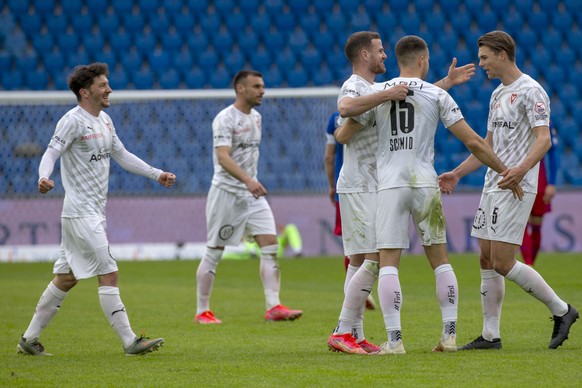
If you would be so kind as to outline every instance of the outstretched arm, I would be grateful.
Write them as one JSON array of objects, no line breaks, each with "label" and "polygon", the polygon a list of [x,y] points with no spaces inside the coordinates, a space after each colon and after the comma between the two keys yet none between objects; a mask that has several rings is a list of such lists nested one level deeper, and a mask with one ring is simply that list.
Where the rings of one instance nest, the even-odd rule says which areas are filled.
[{"label": "outstretched arm", "polygon": [[460,84],[467,82],[475,73],[475,64],[471,63],[464,65],[465,66],[456,67],[457,59],[454,57],[450,66],[447,76],[441,80],[436,82],[435,85],[445,90],[448,90],[454,86]]},{"label": "outstretched arm", "polygon": [[404,100],[408,92],[408,85],[396,85],[387,89],[366,95],[357,97],[346,97],[341,99],[338,104],[339,113],[341,117],[351,117],[358,116],[383,103],[390,100],[396,100],[394,101]]}]

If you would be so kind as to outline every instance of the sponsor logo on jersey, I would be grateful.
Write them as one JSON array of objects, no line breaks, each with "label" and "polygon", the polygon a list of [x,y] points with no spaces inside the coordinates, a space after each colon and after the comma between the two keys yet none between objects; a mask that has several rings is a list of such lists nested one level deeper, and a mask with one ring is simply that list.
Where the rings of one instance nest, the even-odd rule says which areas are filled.
[{"label": "sponsor logo on jersey", "polygon": [[65,140],[60,138],[60,137],[56,135],[52,137],[53,140],[61,144],[61,145],[65,145],[66,143],[66,141]]},{"label": "sponsor logo on jersey", "polygon": [[105,147],[101,147],[98,154],[93,154],[90,159],[90,162],[94,162],[93,161],[97,162],[103,160],[109,159],[110,157],[110,153],[108,152],[107,151]]},{"label": "sponsor logo on jersey", "polygon": [[101,133],[92,133],[94,134],[85,135],[80,137],[81,142],[82,141],[99,138],[103,137],[103,134]]},{"label": "sponsor logo on jersey", "polygon": [[357,91],[353,89],[344,89],[342,94],[345,96],[347,95],[358,96],[358,97],[362,95]]},{"label": "sponsor logo on jersey", "polygon": [[536,113],[534,116],[535,120],[546,120],[548,117],[547,111],[544,103],[542,102],[536,102],[534,106],[534,112]]},{"label": "sponsor logo on jersey", "polygon": [[515,124],[509,121],[497,120],[498,121],[493,121],[492,124],[493,128],[500,128],[515,129]]},{"label": "sponsor logo on jersey", "polygon": [[236,148],[246,149],[251,148],[257,147],[256,148],[260,147],[259,146],[259,143],[241,143],[236,146]]}]

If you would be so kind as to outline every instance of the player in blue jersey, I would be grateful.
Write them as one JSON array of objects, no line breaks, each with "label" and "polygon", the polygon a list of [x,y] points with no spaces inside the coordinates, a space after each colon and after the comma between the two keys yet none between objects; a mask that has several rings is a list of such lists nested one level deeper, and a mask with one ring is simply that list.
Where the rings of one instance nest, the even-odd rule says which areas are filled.
[{"label": "player in blue jersey", "polygon": [[[520,248],[524,263],[528,265],[533,266],[541,245],[543,216],[547,213],[551,211],[551,201],[556,193],[556,179],[558,167],[558,156],[556,150],[558,140],[555,126],[550,123],[550,131],[552,146],[548,151],[546,155],[540,162],[537,193],[526,228],[522,244]],[[546,171],[546,158],[548,162],[548,171]]]}]

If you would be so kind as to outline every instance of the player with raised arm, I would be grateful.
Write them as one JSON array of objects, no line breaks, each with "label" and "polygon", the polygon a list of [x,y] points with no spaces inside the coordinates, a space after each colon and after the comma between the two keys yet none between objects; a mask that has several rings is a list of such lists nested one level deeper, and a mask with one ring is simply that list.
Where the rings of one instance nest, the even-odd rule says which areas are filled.
[{"label": "player with raised arm", "polygon": [[266,303],[265,320],[270,321],[295,320],[302,315],[302,311],[290,309],[280,303],[280,273],[277,259],[278,243],[274,217],[266,198],[267,190],[257,179],[259,148],[262,134],[261,114],[253,108],[262,103],[265,87],[262,74],[251,70],[241,70],[235,75],[233,82],[236,95],[235,102],[217,114],[212,124],[214,173],[207,200],[206,210],[207,232],[207,248],[197,270],[197,309],[194,322],[202,324],[220,324],[221,322],[210,309],[209,300],[216,273],[216,269],[227,245],[238,245],[245,235],[253,237],[260,247],[260,276],[263,284]]},{"label": "player with raised arm", "polygon": [[[486,140],[504,163],[511,168],[500,176],[489,168],[486,174],[482,196],[473,224],[471,235],[479,239],[481,278],[481,296],[483,316],[483,327],[481,335],[472,342],[462,346],[460,350],[483,349],[500,349],[502,345],[500,334],[500,317],[505,288],[504,278],[511,280],[545,305],[553,315],[554,327],[549,345],[549,349],[556,349],[567,339],[572,325],[579,317],[578,311],[560,298],[535,269],[516,260],[516,255],[523,238],[525,228],[537,191],[539,162],[551,146],[549,125],[550,117],[550,103],[548,95],[538,82],[520,71],[515,62],[516,45],[512,37],[503,31],[492,31],[480,37],[477,42],[478,46],[479,65],[484,69],[489,79],[500,79],[501,83],[493,92],[490,101]],[[481,166],[481,162],[471,156],[453,170],[438,177],[442,192],[451,193],[461,178]],[[523,188],[524,200],[519,201],[503,189],[517,184]]]},{"label": "player with raised arm", "polygon": [[39,192],[45,194],[55,186],[50,178],[57,160],[61,158],[61,173],[65,194],[61,218],[62,230],[61,253],[54,265],[53,272],[55,276],[41,296],[30,324],[17,346],[18,353],[29,355],[49,355],[38,339],[42,331],[57,313],[68,293],[80,280],[97,276],[99,301],[106,317],[123,344],[125,356],[140,355],[157,350],[164,342],[164,338],[150,339],[135,334],[131,328],[125,307],[121,300],[118,285],[118,269],[116,261],[110,253],[106,230],[106,205],[111,157],[127,171],[156,180],[167,188],[175,183],[175,175],[152,167],[125,149],[108,114],[102,110],[110,106],[109,97],[112,91],[109,85],[107,64],[102,63],[76,66],[68,78],[69,87],[77,97],[78,105],[66,113],[58,122],[53,136],[40,162],[38,188]]}]

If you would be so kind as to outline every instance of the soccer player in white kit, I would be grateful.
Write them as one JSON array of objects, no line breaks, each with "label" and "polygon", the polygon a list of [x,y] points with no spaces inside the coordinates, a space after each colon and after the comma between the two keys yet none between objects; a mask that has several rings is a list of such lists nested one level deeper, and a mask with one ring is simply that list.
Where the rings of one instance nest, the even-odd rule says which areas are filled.
[{"label": "soccer player in white kit", "polygon": [[106,204],[111,157],[127,171],[156,180],[167,188],[175,183],[175,175],[152,167],[125,149],[108,114],[102,110],[110,106],[109,96],[112,91],[109,85],[107,64],[101,63],[76,66],[67,80],[69,87],[77,97],[78,105],[66,113],[58,123],[49,145],[40,162],[38,188],[43,195],[54,187],[54,182],[50,178],[56,161],[61,157],[61,173],[65,196],[61,218],[62,228],[61,254],[55,263],[53,271],[55,276],[41,296],[30,324],[17,346],[18,353],[29,355],[49,355],[37,338],[56,314],[68,293],[79,280],[97,276],[99,285],[98,292],[101,307],[110,324],[119,337],[128,356],[144,354],[158,349],[164,342],[163,338],[149,339],[135,334],[131,328],[125,307],[121,300],[118,285],[118,268],[115,260],[110,253],[106,230]]},{"label": "soccer player in white kit", "polygon": [[260,276],[263,284],[266,302],[265,320],[270,321],[294,320],[302,315],[302,310],[293,310],[281,304],[279,296],[280,288],[280,274],[277,258],[278,244],[275,221],[270,207],[265,197],[267,190],[257,179],[259,148],[262,134],[260,113],[253,108],[261,104],[265,89],[262,73],[250,70],[242,70],[235,75],[233,82],[236,95],[235,102],[217,114],[212,124],[214,153],[213,152],[214,173],[207,200],[206,212],[207,230],[207,248],[197,270],[197,309],[194,321],[201,324],[220,324],[221,322],[210,309],[209,300],[216,273],[216,269],[227,245],[238,245],[244,236],[252,236],[260,247]]},{"label": "soccer player in white kit", "polygon": [[[399,85],[371,94],[371,89],[375,76],[386,71],[384,64],[386,57],[379,35],[374,32],[363,31],[352,34],[348,39],[345,46],[345,52],[353,67],[353,74],[343,85],[337,102],[340,115],[351,118],[347,121],[358,125],[357,130],[347,129],[344,125],[336,130],[335,137],[341,143],[345,144],[344,161],[337,185],[337,191],[340,197],[340,207],[344,248],[344,255],[351,257],[344,285],[345,296],[337,327],[328,339],[328,347],[332,350],[346,353],[361,354],[377,352],[380,348],[366,341],[363,332],[363,314],[365,300],[378,276],[379,260],[376,245],[376,193],[377,189],[376,168],[376,153],[378,138],[377,130],[372,114],[369,110],[387,101],[404,99],[408,90],[407,85]],[[456,59],[454,59],[446,78],[438,82],[444,87],[467,81],[474,74],[474,65],[470,64],[456,69]],[[363,294],[364,300],[359,299]]]},{"label": "soccer player in white kit", "polygon": [[[502,82],[493,92],[490,101],[486,140],[509,169],[502,177],[488,169],[486,175],[480,203],[474,219],[471,235],[479,239],[481,278],[481,296],[483,315],[483,325],[482,334],[472,342],[460,348],[464,350],[479,349],[500,349],[502,345],[500,334],[500,317],[505,288],[504,277],[516,283],[525,291],[546,305],[553,315],[554,327],[549,345],[549,349],[556,349],[567,339],[572,325],[579,317],[578,311],[560,298],[535,269],[516,260],[515,256],[522,242],[524,232],[537,192],[539,162],[551,146],[549,125],[550,117],[550,102],[548,96],[539,83],[520,71],[515,62],[516,44],[510,35],[502,31],[494,31],[481,36],[478,40],[480,66],[485,70],[489,79],[499,78]],[[462,177],[480,167],[481,163],[471,156],[454,170],[439,177],[441,189],[446,193],[450,193]],[[502,189],[517,184],[523,188],[524,200],[519,201]]]}]

